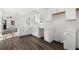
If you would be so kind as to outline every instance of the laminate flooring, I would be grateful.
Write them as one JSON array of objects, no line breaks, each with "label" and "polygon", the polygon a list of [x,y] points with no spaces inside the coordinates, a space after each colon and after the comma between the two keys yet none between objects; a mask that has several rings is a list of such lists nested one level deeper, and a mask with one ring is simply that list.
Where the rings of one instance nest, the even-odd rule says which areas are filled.
[{"label": "laminate flooring", "polygon": [[63,45],[64,44],[54,41],[51,43],[47,43],[49,42],[43,41],[45,40],[41,38],[41,39],[36,37],[32,35],[26,35],[28,36],[19,37],[15,37],[7,39],[0,41],[0,50],[64,50]]}]

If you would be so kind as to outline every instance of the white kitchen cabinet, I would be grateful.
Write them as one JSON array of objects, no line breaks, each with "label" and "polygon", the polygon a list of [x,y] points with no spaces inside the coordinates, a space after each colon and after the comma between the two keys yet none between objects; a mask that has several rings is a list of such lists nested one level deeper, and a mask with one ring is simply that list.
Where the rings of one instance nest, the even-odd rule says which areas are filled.
[{"label": "white kitchen cabinet", "polygon": [[64,39],[65,37],[64,44],[64,49],[68,49],[75,50],[76,48],[76,41],[75,32],[70,31],[66,31],[64,35],[65,36]]},{"label": "white kitchen cabinet", "polygon": [[65,14],[66,20],[76,20],[76,9],[74,8],[69,8],[65,10]]},{"label": "white kitchen cabinet", "polygon": [[66,28],[64,32],[64,49],[66,49],[75,50],[76,48],[76,26],[75,21],[68,21],[67,20],[66,25],[67,23]]},{"label": "white kitchen cabinet", "polygon": [[19,29],[19,36],[22,36],[32,34],[30,33],[31,31],[29,27],[22,27],[20,28]]},{"label": "white kitchen cabinet", "polygon": [[53,40],[53,29],[45,28],[44,29],[44,40],[48,42],[52,42]]},{"label": "white kitchen cabinet", "polygon": [[40,38],[39,33],[39,28],[35,28],[37,27],[33,28],[32,29],[32,35],[36,36],[36,37]]}]

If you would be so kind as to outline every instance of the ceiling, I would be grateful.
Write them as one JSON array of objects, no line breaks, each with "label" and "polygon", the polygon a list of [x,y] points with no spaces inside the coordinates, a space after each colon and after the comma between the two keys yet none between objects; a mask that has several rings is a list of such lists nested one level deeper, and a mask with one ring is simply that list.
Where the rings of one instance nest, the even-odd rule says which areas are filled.
[{"label": "ceiling", "polygon": [[37,11],[40,9],[38,8],[1,8],[0,11],[1,11],[3,16],[10,16],[23,15],[27,15],[37,13]]}]

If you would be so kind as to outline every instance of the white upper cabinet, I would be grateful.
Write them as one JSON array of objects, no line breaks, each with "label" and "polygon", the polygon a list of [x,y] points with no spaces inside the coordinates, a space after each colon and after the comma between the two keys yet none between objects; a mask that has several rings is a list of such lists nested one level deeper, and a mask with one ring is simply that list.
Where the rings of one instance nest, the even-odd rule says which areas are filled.
[{"label": "white upper cabinet", "polygon": [[70,8],[66,9],[65,13],[66,12],[65,14],[66,20],[76,20],[76,9],[74,8]]}]

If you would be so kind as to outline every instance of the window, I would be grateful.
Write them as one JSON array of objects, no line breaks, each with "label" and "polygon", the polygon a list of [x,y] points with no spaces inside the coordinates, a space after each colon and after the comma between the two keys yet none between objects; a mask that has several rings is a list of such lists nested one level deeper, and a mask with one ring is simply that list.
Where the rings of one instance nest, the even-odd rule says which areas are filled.
[{"label": "window", "polygon": [[15,25],[15,21],[11,21],[11,25]]}]

